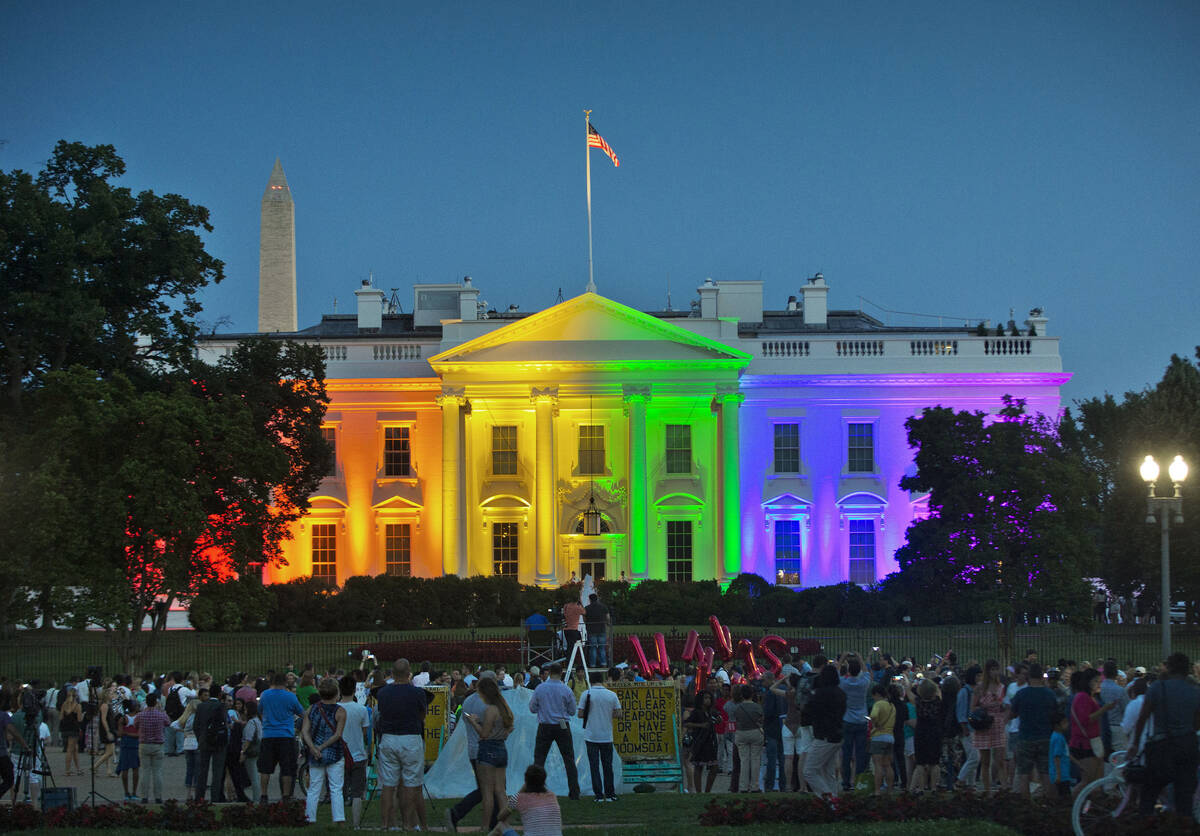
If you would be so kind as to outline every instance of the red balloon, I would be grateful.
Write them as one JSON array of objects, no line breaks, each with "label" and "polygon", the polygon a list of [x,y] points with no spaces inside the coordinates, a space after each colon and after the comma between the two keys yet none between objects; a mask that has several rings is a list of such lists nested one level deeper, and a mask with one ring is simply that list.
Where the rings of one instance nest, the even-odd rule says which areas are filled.
[{"label": "red balloon", "polygon": [[670,675],[670,661],[666,645],[664,633],[658,632],[654,634],[654,640],[657,658],[655,668],[664,678]]},{"label": "red balloon", "polygon": [[638,668],[644,678],[649,678],[651,674],[651,669],[644,650],[638,636],[634,635],[630,635],[629,640],[633,656],[633,665]]},{"label": "red balloon", "polygon": [[686,638],[684,647],[682,653],[682,659],[686,661],[691,661],[698,656],[702,654],[703,650],[700,644],[698,631],[690,630]]},{"label": "red balloon", "polygon": [[787,640],[777,635],[769,634],[759,639],[758,644],[758,648],[765,656],[769,661],[769,666],[777,677],[781,673],[783,663],[771,650],[771,645],[776,645],[781,648],[786,647],[788,643]]},{"label": "red balloon", "polygon": [[649,679],[656,673],[667,677],[670,673],[670,661],[664,635],[660,632],[653,635],[656,657],[654,662],[649,661],[643,648],[639,637],[631,635],[629,639],[634,659],[634,664],[640,671],[644,678]]},{"label": "red balloon", "polygon": [[761,675],[763,670],[757,663],[755,656],[753,643],[748,639],[741,639],[738,643],[738,652],[743,655],[745,661],[744,670],[745,674],[748,679],[754,679]]},{"label": "red balloon", "polygon": [[704,688],[713,669],[714,653],[711,648],[703,648],[700,660],[698,664],[695,679],[696,689],[696,693],[700,693]]},{"label": "red balloon", "polygon": [[714,614],[709,617],[709,622],[717,644],[717,649],[720,651],[722,659],[728,659],[732,657],[734,649],[731,634],[728,628],[722,626],[719,620]]}]

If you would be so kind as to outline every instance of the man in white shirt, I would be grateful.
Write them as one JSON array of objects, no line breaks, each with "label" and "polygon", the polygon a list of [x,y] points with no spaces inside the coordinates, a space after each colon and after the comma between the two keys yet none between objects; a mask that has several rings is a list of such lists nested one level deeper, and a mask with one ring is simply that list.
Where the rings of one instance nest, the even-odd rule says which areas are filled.
[{"label": "man in white shirt", "polygon": [[496,679],[502,690],[511,690],[514,686],[514,681],[511,675],[508,674],[505,666],[499,665],[496,669]]},{"label": "man in white shirt", "polygon": [[581,698],[577,714],[584,720],[584,733],[593,792],[597,802],[616,801],[613,770],[613,718],[622,716],[623,712],[617,695],[603,686],[605,673],[594,669],[590,674],[591,685]]},{"label": "man in white shirt", "polygon": [[346,715],[343,737],[353,761],[353,767],[343,780],[347,796],[351,799],[353,828],[358,829],[360,825],[367,779],[367,769],[368,751],[371,728],[371,715],[367,706],[358,702],[355,696],[357,686],[361,685],[353,675],[345,675],[339,681],[340,704]]},{"label": "man in white shirt", "polygon": [[427,687],[430,683],[430,678],[431,662],[425,661],[421,663],[419,673],[412,678],[412,685],[419,688]]},{"label": "man in white shirt", "polygon": [[[1018,662],[1014,670],[1016,679],[1008,684],[1003,702],[1005,708],[1011,708],[1012,700],[1016,693],[1024,688],[1028,687],[1028,665],[1024,662]],[[1006,738],[1007,744],[1006,759],[1015,765],[1015,758],[1018,745],[1018,740],[1020,721],[1019,717],[1013,717],[1006,726]],[[1009,766],[1009,772],[1013,777],[1013,788],[1015,792],[1017,779],[1015,767]]]}]

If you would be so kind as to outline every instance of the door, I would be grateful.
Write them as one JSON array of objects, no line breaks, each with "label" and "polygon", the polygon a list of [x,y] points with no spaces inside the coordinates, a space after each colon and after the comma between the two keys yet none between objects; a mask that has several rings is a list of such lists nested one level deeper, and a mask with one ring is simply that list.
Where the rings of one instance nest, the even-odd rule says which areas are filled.
[{"label": "door", "polygon": [[607,550],[602,548],[580,548],[579,553],[580,567],[579,574],[580,579],[590,574],[595,583],[606,578],[606,568]]}]

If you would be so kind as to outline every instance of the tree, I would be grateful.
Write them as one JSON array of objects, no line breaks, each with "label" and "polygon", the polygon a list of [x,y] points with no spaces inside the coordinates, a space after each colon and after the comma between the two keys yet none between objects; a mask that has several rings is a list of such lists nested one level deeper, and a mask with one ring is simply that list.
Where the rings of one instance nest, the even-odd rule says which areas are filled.
[{"label": "tree", "polygon": [[896,553],[902,572],[915,570],[948,586],[929,592],[940,597],[962,588],[980,602],[984,616],[995,620],[1000,648],[1006,658],[1012,652],[1015,623],[1026,616],[1055,615],[1079,626],[1088,624],[1090,589],[1085,579],[1092,576],[1095,563],[1095,515],[1093,478],[1076,446],[1069,412],[1058,426],[1045,417],[1026,415],[1023,402],[1005,395],[1003,407],[994,418],[983,413],[931,408],[907,422],[910,443],[916,450],[916,474],[901,479],[902,489],[929,493],[930,516],[910,525],[906,544]]},{"label": "tree", "polygon": [[[1137,471],[1146,454],[1151,454],[1164,466],[1179,453],[1196,469],[1200,462],[1200,367],[1186,359],[1173,354],[1160,382],[1139,392],[1127,392],[1120,401],[1109,395],[1080,403],[1082,449],[1099,477],[1099,500],[1103,512],[1100,542],[1100,576],[1111,591],[1123,595],[1138,595],[1140,613],[1159,612],[1159,536],[1155,527],[1146,524],[1146,487]],[[1200,555],[1200,504],[1194,483],[1184,487],[1184,524],[1172,524],[1172,554]],[[1192,603],[1192,619],[1200,596],[1200,565],[1194,560],[1173,560],[1171,578],[1175,596]],[[1160,476],[1159,492],[1171,489]]]}]

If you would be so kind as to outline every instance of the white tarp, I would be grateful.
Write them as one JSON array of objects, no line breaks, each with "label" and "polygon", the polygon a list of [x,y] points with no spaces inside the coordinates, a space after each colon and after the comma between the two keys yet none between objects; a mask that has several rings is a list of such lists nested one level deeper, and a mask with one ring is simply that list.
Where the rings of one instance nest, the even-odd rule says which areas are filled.
[{"label": "white tarp", "polygon": [[[433,798],[456,798],[465,796],[477,787],[467,754],[467,734],[465,721],[460,721],[445,744],[437,760],[425,775],[425,786]],[[525,687],[501,692],[514,713],[514,729],[506,741],[508,760],[506,784],[508,794],[516,793],[523,784],[525,770],[533,761],[538,724],[536,715],[530,712],[529,705],[533,692]],[[582,720],[575,716],[570,721],[580,787],[583,797],[593,795]],[[552,745],[545,764],[548,788],[558,796],[569,795],[564,764],[556,745]],[[625,792],[621,776],[622,768],[620,757],[614,751],[613,762],[615,789],[618,794]]]}]

